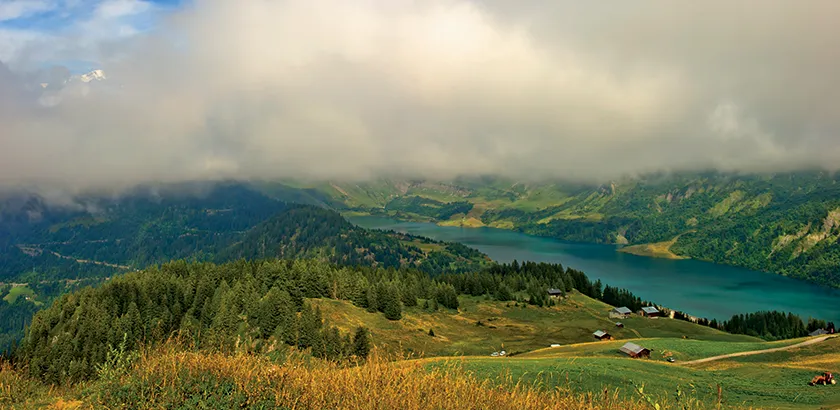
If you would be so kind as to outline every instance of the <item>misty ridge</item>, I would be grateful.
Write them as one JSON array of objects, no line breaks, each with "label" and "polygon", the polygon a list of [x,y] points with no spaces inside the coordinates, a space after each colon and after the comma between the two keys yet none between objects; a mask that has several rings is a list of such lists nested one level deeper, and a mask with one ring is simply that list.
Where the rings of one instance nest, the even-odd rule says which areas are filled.
[{"label": "misty ridge", "polygon": [[[110,36],[77,41],[85,25],[21,43],[0,28],[0,190],[36,192],[55,203],[89,193],[121,195],[139,185],[203,181],[279,179],[366,181],[380,178],[449,180],[460,176],[497,175],[525,181],[562,180],[595,184],[658,173],[713,170],[730,173],[782,173],[805,169],[836,170],[840,124],[840,56],[835,25],[840,3],[818,0],[803,8],[788,2],[707,2],[687,5],[656,1],[640,5],[448,0],[371,2],[315,1],[242,2],[200,0],[188,7],[165,14],[154,29],[128,37]],[[73,58],[97,61],[108,78],[101,81],[63,84],[71,72],[59,63],[44,69],[46,62]]]}]

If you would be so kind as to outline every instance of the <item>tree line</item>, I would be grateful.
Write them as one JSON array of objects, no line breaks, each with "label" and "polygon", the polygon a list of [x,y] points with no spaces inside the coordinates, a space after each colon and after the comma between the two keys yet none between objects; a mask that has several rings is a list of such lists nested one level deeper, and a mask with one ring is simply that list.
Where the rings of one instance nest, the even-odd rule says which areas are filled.
[{"label": "tree line", "polygon": [[126,338],[129,348],[158,343],[174,335],[200,348],[226,350],[235,348],[264,351],[279,343],[309,350],[314,356],[335,360],[364,356],[365,344],[361,329],[353,336],[344,334],[322,317],[321,311],[306,300],[321,298],[341,299],[372,312],[380,312],[389,320],[400,320],[404,307],[419,306],[425,310],[459,309],[459,295],[489,295],[499,300],[518,300],[540,306],[550,305],[545,291],[552,286],[567,291],[574,289],[603,300],[600,282],[589,280],[584,273],[561,265],[531,262],[493,265],[481,271],[435,277],[416,269],[399,269],[363,266],[348,267],[317,260],[298,260],[237,261],[223,264],[178,261],[117,277],[96,288],[89,287],[60,297],[48,308],[37,313],[14,357],[27,363],[32,375],[50,382],[78,381],[92,377],[98,364],[107,358],[108,346],[116,346]]},{"label": "tree line", "polygon": [[[321,298],[345,300],[371,312],[379,312],[391,320],[400,320],[404,307],[419,306],[425,310],[459,309],[458,295],[488,296],[501,301],[514,300],[545,307],[554,303],[547,295],[547,289],[553,288],[568,292],[575,290],[610,304],[636,309],[651,304],[622,289],[616,289],[591,280],[583,272],[556,264],[529,262],[491,265],[477,272],[433,276],[416,269],[400,269],[363,266],[349,267],[318,260],[297,260],[236,261],[223,264],[178,261],[116,277],[96,288],[89,287],[60,297],[48,308],[36,314],[13,358],[27,365],[31,375],[52,383],[73,382],[95,377],[97,366],[105,361],[110,347],[126,341],[129,349],[156,344],[175,336],[200,349],[223,350],[244,349],[254,352],[268,352],[283,344],[305,349],[314,356],[332,360],[364,359],[370,347],[369,331],[359,327],[352,335],[343,333],[326,319],[310,300]],[[761,321],[765,314],[757,313],[734,318],[717,327],[723,330],[767,337],[798,337],[805,330],[820,323],[799,326],[792,315]]]}]

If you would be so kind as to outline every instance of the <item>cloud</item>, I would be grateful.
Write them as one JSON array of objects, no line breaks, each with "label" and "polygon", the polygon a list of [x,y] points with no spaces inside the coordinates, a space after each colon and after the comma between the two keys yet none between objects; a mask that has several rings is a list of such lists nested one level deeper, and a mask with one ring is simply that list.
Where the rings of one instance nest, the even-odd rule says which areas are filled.
[{"label": "cloud", "polygon": [[0,3],[0,22],[22,18],[52,10],[58,5],[55,2],[42,0],[12,0]]},{"label": "cloud", "polygon": [[110,0],[100,3],[96,8],[95,14],[98,18],[105,19],[111,19],[143,13],[147,11],[151,8],[151,4],[147,2],[138,0]]},{"label": "cloud", "polygon": [[115,57],[123,42],[153,27],[153,22],[167,7],[149,1],[137,0],[96,0],[92,1],[72,0],[19,0],[0,4],[0,61],[19,69],[31,69],[49,61],[83,61],[96,60],[105,61]]},{"label": "cloud", "polygon": [[[387,176],[446,178],[461,174],[490,173],[518,177],[556,177],[595,180],[642,172],[715,168],[742,171],[782,171],[814,166],[834,167],[840,150],[840,84],[834,79],[840,67],[834,18],[840,11],[840,2],[814,1],[805,6],[783,1],[615,4],[443,0],[417,1],[254,1],[198,0],[158,22],[155,31],[86,47],[101,53],[111,87],[86,93],[65,89],[58,106],[47,108],[32,101],[16,104],[14,115],[0,111],[0,185],[43,184],[82,186],[127,186],[142,182],[200,179],[297,177],[353,179]],[[110,21],[138,11],[137,2],[114,1],[92,13]]]}]

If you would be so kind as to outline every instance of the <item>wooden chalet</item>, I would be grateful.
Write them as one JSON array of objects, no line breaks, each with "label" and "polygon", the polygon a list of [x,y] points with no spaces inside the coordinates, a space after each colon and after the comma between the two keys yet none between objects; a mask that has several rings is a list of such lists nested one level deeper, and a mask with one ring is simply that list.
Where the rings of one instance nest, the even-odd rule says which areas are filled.
[{"label": "wooden chalet", "polygon": [[624,353],[633,358],[646,357],[650,357],[651,350],[630,342],[628,342],[622,346],[619,350]]},{"label": "wooden chalet", "polygon": [[612,340],[612,336],[604,331],[600,330],[598,330],[592,334],[597,339],[602,341],[605,340]]},{"label": "wooden chalet", "polygon": [[652,306],[647,306],[649,307],[643,307],[641,311],[641,314],[646,317],[660,317],[663,315],[662,314],[657,308]]},{"label": "wooden chalet", "polygon": [[547,294],[548,292],[549,297],[554,298],[559,298],[563,297],[564,293],[563,290],[551,288],[553,289],[548,289]]},{"label": "wooden chalet", "polygon": [[629,308],[625,307],[617,307],[613,309],[612,309],[609,314],[611,318],[625,318],[629,317],[632,313],[632,312]]}]

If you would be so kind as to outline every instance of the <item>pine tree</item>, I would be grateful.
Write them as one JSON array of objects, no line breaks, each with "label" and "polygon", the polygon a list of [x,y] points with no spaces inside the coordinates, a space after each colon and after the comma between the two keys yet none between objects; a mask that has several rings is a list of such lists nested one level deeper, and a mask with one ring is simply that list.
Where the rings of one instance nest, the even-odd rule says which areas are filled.
[{"label": "pine tree", "polygon": [[140,312],[135,302],[131,301],[124,317],[126,333],[130,333],[130,340],[141,341],[143,340],[143,332],[142,319],[140,315]]},{"label": "pine tree", "polygon": [[377,293],[374,288],[371,287],[366,290],[366,301],[367,299],[366,306],[368,312],[375,312],[379,310],[379,306],[378,302]]},{"label": "pine tree", "polygon": [[310,305],[306,303],[301,312],[299,324],[299,334],[297,344],[300,347],[304,348],[312,346],[320,340],[320,331],[323,324],[320,308],[312,309]]},{"label": "pine tree", "polygon": [[385,317],[390,320],[397,320],[401,319],[402,309],[399,298],[398,291],[394,285],[389,285],[383,289],[382,299],[380,299],[380,304]]},{"label": "pine tree", "polygon": [[278,327],[287,323],[293,314],[292,302],[291,297],[287,292],[281,290],[275,286],[270,289],[266,296],[261,299],[258,306],[258,311],[256,315],[256,325],[258,326],[261,337],[266,338],[275,333]]},{"label": "pine tree", "polygon": [[353,339],[353,354],[360,358],[364,360],[368,357],[371,348],[369,339],[368,330],[364,327],[358,327]]}]

